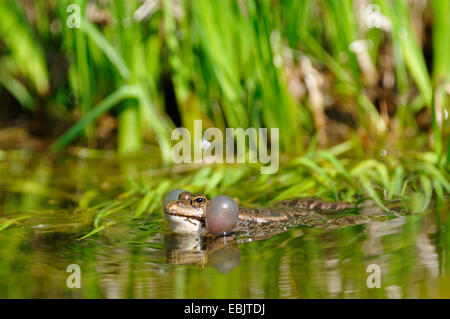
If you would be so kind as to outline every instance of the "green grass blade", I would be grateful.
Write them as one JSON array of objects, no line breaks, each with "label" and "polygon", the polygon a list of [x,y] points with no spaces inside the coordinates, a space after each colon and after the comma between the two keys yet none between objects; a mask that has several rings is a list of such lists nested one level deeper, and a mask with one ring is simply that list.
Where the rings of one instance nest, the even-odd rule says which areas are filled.
[{"label": "green grass blade", "polygon": [[79,121],[70,128],[70,129],[54,142],[51,146],[52,149],[58,151],[65,147],[77,137],[84,129],[88,124],[92,123],[102,114],[114,107],[120,102],[126,99],[131,98],[137,98],[139,95],[139,91],[137,87],[131,86],[123,86],[109,96],[105,99],[98,105],[90,111]]},{"label": "green grass blade", "polygon": [[114,48],[97,28],[91,23],[85,19],[82,19],[81,25],[83,30],[86,34],[101,50],[110,61],[117,69],[121,75],[124,79],[128,79],[130,76],[130,72],[125,62],[122,58],[116,51]]}]

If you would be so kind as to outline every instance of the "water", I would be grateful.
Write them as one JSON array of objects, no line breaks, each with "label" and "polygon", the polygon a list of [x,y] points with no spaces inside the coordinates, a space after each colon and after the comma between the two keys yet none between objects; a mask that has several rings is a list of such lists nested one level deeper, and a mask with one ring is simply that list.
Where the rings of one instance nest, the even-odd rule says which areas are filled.
[{"label": "water", "polygon": [[[90,209],[95,203],[115,199],[120,192],[131,188],[129,178],[122,178],[124,170],[131,176],[149,164],[138,160],[129,161],[125,165],[107,158],[84,160],[78,158],[52,159],[17,151],[0,160],[0,227],[4,228],[0,233],[0,298],[450,298],[450,221],[448,214],[449,203],[431,208],[424,213],[388,218],[372,218],[369,223],[332,231],[303,228],[296,228],[268,239],[236,245],[229,243],[206,247],[198,238],[173,236],[167,234],[160,208],[156,208],[153,213],[136,218],[130,218],[135,212],[130,206],[116,211],[101,222],[109,226],[84,240],[79,239],[93,229],[92,223],[99,209]],[[78,264],[81,270],[81,288],[68,288],[66,282],[68,276],[67,265]],[[374,272],[367,272],[369,264],[380,266],[380,288],[368,288],[366,279]],[[167,177],[160,176],[159,184]],[[381,215],[377,210],[372,215]]]}]

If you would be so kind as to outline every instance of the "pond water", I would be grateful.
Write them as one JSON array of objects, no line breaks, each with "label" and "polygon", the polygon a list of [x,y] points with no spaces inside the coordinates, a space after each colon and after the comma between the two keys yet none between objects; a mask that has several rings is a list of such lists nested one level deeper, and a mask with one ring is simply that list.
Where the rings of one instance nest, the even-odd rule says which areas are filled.
[{"label": "pond water", "polygon": [[[131,175],[148,166],[148,162],[134,160],[130,167],[125,168],[115,160],[101,159],[82,160],[70,158],[50,159],[23,152],[3,154],[0,164],[0,298],[450,298],[450,220],[448,216],[449,202],[436,206],[432,205],[425,213],[402,215],[392,218],[372,218],[369,223],[331,231],[298,227],[268,239],[235,245],[225,244],[218,248],[204,246],[198,238],[168,235],[160,207],[155,208],[153,213],[130,218],[135,212],[128,206],[121,206],[99,225],[106,226],[85,239],[79,239],[89,233],[99,210],[90,203],[111,200],[130,187],[126,178],[122,179],[124,168]],[[81,288],[68,288],[66,281],[69,275],[66,268],[72,264],[79,265],[81,272]],[[379,266],[380,288],[368,288],[367,280]],[[374,207],[373,215],[378,216],[383,213]],[[166,178],[160,175],[158,184]]]}]

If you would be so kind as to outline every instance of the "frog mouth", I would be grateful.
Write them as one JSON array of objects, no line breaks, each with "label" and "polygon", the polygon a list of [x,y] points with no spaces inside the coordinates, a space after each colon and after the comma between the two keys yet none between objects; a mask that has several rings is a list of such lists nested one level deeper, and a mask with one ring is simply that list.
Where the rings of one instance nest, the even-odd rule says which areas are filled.
[{"label": "frog mouth", "polygon": [[184,202],[185,201],[173,201],[169,203],[168,203],[166,207],[165,208],[165,213],[172,216],[177,216],[202,221],[205,219],[203,210],[193,207],[192,207],[188,201]]}]

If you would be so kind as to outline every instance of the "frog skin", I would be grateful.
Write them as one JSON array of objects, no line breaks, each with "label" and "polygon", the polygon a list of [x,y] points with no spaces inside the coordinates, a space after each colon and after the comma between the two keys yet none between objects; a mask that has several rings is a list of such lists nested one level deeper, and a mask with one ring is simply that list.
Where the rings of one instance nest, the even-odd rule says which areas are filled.
[{"label": "frog skin", "polygon": [[[353,213],[358,209],[354,205],[343,202],[327,202],[312,198],[296,198],[281,201],[268,208],[259,208],[239,207],[238,221],[233,231],[226,234],[226,237],[263,239],[284,232],[293,227],[310,227],[330,230],[365,223],[367,219],[358,214]],[[205,215],[208,204],[207,198],[201,194],[192,194],[186,198],[171,201],[165,206],[164,213],[166,219],[172,232],[180,234],[195,234],[216,237],[209,233],[205,223]],[[193,199],[203,198],[201,206]]]}]

